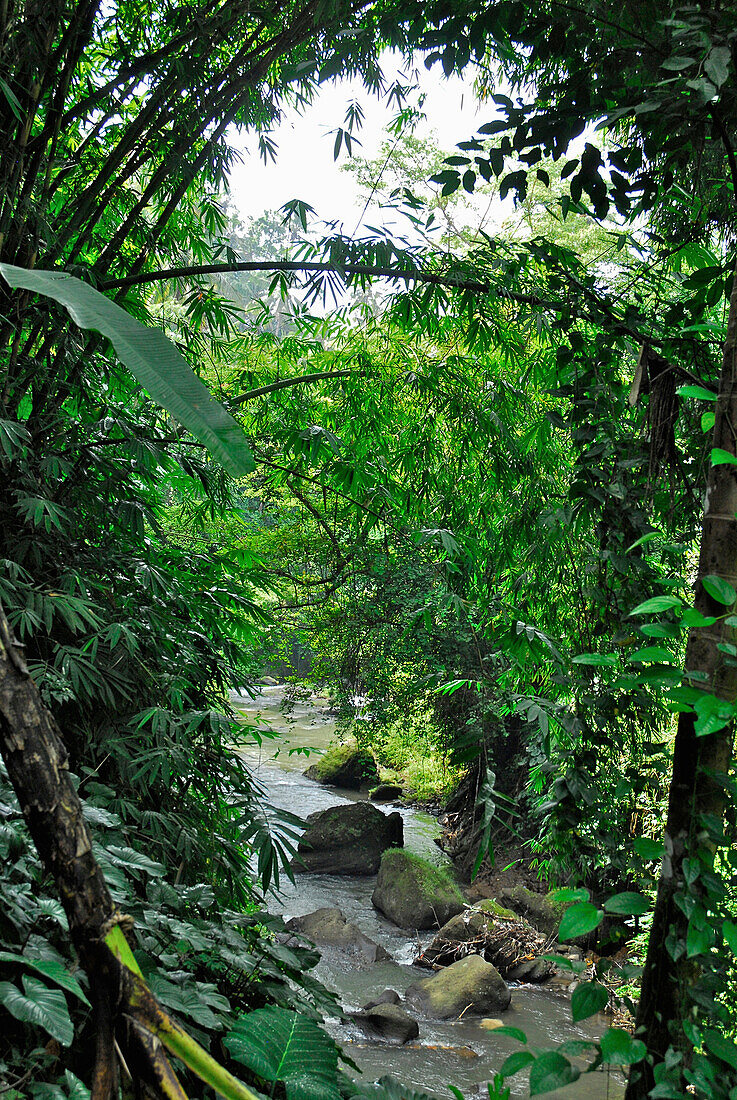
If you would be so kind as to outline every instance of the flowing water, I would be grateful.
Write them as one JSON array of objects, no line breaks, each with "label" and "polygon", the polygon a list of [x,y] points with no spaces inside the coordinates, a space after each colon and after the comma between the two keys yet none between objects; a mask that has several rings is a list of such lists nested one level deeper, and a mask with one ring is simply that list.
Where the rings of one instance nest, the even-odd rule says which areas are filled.
[{"label": "flowing water", "polygon": [[[419,1019],[420,1035],[417,1042],[400,1047],[368,1040],[354,1026],[334,1022],[329,1029],[369,1082],[389,1073],[407,1085],[450,1100],[449,1083],[459,1088],[467,1098],[486,1094],[485,1086],[510,1053],[521,1048],[515,1040],[482,1028],[477,1017],[443,1022],[422,1017],[411,1008],[411,1014]],[[268,903],[270,911],[282,913],[287,918],[304,915],[322,907],[337,907],[369,937],[386,948],[392,960],[363,965],[337,951],[326,952],[315,972],[325,985],[337,992],[346,1011],[356,1010],[387,987],[403,994],[408,986],[428,973],[411,966],[419,942],[428,943],[433,933],[413,937],[384,919],[370,904],[375,878],[298,874],[295,885],[285,882],[279,895]],[[308,763],[307,750],[323,750],[334,736],[335,723],[318,702],[297,702],[286,716],[282,711],[283,686],[264,687],[257,698],[238,697],[233,701],[247,723],[278,732],[277,739],[264,739],[261,745],[248,741],[240,750],[275,806],[302,817],[335,804],[358,800],[366,795],[321,786],[301,775]],[[503,1023],[523,1029],[532,1047],[549,1048],[566,1040],[596,1038],[607,1024],[602,1017],[574,1025],[571,1021],[569,995],[530,985],[512,986],[512,1005],[503,1015]],[[420,811],[403,807],[405,848],[439,864],[447,860],[433,840],[441,832],[436,819]],[[624,1090],[620,1076],[601,1071],[584,1075],[567,1089],[546,1094],[572,1100],[619,1100]],[[525,1072],[508,1080],[514,1098],[529,1095]],[[583,1070],[586,1062],[573,1058]]]}]

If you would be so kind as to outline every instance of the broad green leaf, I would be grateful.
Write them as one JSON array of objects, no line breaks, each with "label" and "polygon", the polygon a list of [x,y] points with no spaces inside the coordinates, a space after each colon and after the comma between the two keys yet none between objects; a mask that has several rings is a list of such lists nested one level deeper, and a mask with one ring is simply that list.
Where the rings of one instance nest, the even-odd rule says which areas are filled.
[{"label": "broad green leaf", "polygon": [[672,662],[674,658],[671,652],[662,647],[654,646],[649,646],[636,651],[627,658],[628,663],[637,661],[644,662]]},{"label": "broad green leaf", "polygon": [[572,994],[571,1005],[572,1018],[575,1023],[588,1018],[603,1010],[608,1002],[608,991],[603,985],[594,981],[588,981],[578,986]]},{"label": "broad green leaf", "polygon": [[502,1076],[506,1077],[511,1076],[530,1065],[535,1059],[534,1055],[528,1051],[515,1051],[504,1061],[499,1071]]},{"label": "broad green leaf", "polygon": [[616,655],[608,654],[584,653],[573,658],[573,663],[581,665],[604,667],[615,667],[618,662]]},{"label": "broad green leaf", "polygon": [[700,400],[717,401],[717,395],[716,393],[701,386],[695,385],[685,385],[678,388],[675,392],[682,397],[687,397],[696,398]]},{"label": "broad green leaf", "polygon": [[688,628],[699,628],[713,625],[717,620],[717,616],[705,616],[700,612],[692,608],[686,608],[682,615],[682,623]]},{"label": "broad green leaf", "polygon": [[74,1034],[74,1029],[68,1010],[64,994],[58,989],[51,989],[33,977],[23,976],[24,994],[10,982],[0,982],[0,1003],[18,1020],[41,1028],[65,1047],[71,1044]]},{"label": "broad green leaf", "polygon": [[216,459],[235,477],[242,477],[256,468],[242,429],[215,399],[174,346],[159,330],[142,325],[119,306],[89,285],[76,278],[59,271],[33,271],[6,264],[0,264],[0,272],[11,287],[24,289],[49,297],[64,306],[79,327],[101,333],[111,342],[120,359],[146,391],[189,431],[204,444]]},{"label": "broad green leaf", "polygon": [[224,1038],[224,1044],[233,1058],[245,1065],[266,1082],[284,1082],[289,1100],[338,1100],[340,1095],[337,1084],[337,1049],[334,1042],[312,1021],[296,1013],[282,1008],[271,1007],[256,1010],[238,1020],[235,1029]]},{"label": "broad green leaf", "polygon": [[575,1057],[584,1056],[597,1045],[593,1040],[577,1040],[573,1039],[560,1043],[556,1049],[560,1053],[566,1056],[573,1056]]},{"label": "broad green leaf", "polygon": [[733,718],[735,706],[710,694],[702,692],[694,705],[696,713],[695,732],[697,736],[707,736],[727,726]]},{"label": "broad green leaf", "polygon": [[722,448],[713,448],[711,452],[711,466],[717,466],[727,464],[737,465],[737,457],[731,453]]},{"label": "broad green leaf", "polygon": [[142,853],[125,846],[109,846],[104,848],[105,855],[116,866],[142,871],[153,877],[161,877],[165,872],[165,867],[161,864],[150,859]]},{"label": "broad green leaf", "polygon": [[679,607],[683,604],[680,598],[672,596],[657,596],[645,601],[636,607],[629,615],[656,613]]},{"label": "broad green leaf", "polygon": [[692,918],[689,922],[687,927],[686,942],[687,958],[692,958],[709,952],[713,946],[714,940],[714,934],[712,929],[707,925],[696,921]]},{"label": "broad green leaf", "polygon": [[662,859],[664,852],[664,847],[662,843],[646,837],[637,837],[633,842],[633,846],[636,852],[643,858],[647,860],[658,860]]},{"label": "broad green leaf", "polygon": [[679,71],[690,67],[695,64],[695,59],[687,56],[672,56],[661,62],[661,68],[672,71]]},{"label": "broad green leaf", "polygon": [[629,1065],[639,1062],[645,1057],[646,1051],[645,1045],[642,1041],[633,1039],[627,1032],[619,1028],[609,1028],[604,1034],[601,1041],[602,1061],[607,1064],[620,1065]]},{"label": "broad green leaf", "polygon": [[550,892],[548,895],[549,900],[555,903],[571,903],[590,900],[590,891],[584,887],[575,888],[573,887],[561,887]]},{"label": "broad green leaf", "polygon": [[704,71],[716,88],[722,87],[728,80],[731,61],[731,49],[727,46],[715,46],[710,51],[704,63]]},{"label": "broad green leaf", "polygon": [[634,916],[641,916],[649,912],[652,904],[640,894],[630,891],[625,891],[612,896],[604,902],[604,909],[608,912],[621,915]]},{"label": "broad green leaf", "polygon": [[677,637],[680,632],[679,628],[676,624],[646,623],[638,626],[638,631],[647,637],[664,639]]},{"label": "broad green leaf", "polygon": [[709,411],[702,414],[701,421],[701,428],[702,432],[707,433],[713,429],[715,422],[715,413]]},{"label": "broad green leaf", "polygon": [[598,927],[603,918],[603,913],[590,902],[583,902],[575,904],[565,912],[561,921],[558,936],[560,941],[586,935]]},{"label": "broad green leaf", "polygon": [[494,1029],[494,1037],[501,1035],[506,1035],[522,1043],[527,1043],[527,1036],[525,1032],[520,1029],[513,1026],[506,1025]]},{"label": "broad green leaf", "polygon": [[89,1001],[76,978],[59,962],[53,959],[46,960],[29,958],[23,955],[7,952],[0,952],[0,962],[14,963],[25,968],[31,969],[41,974],[50,981],[71,993],[89,1007]]},{"label": "broad green leaf", "polygon": [[531,1097],[562,1088],[574,1081],[580,1076],[580,1071],[571,1065],[568,1059],[556,1051],[549,1051],[536,1058],[530,1072],[529,1086]]},{"label": "broad green leaf", "polygon": [[714,599],[718,602],[726,606],[731,606],[737,598],[737,593],[733,587],[727,581],[720,577],[715,575],[708,575],[702,578],[702,584],[706,592]]},{"label": "broad green leaf", "polygon": [[737,924],[729,920],[724,920],[722,929],[724,938],[734,955],[737,955]]},{"label": "broad green leaf", "polygon": [[707,1029],[704,1034],[704,1040],[707,1050],[726,1063],[737,1070],[737,1045],[730,1039],[722,1035],[714,1029]]}]

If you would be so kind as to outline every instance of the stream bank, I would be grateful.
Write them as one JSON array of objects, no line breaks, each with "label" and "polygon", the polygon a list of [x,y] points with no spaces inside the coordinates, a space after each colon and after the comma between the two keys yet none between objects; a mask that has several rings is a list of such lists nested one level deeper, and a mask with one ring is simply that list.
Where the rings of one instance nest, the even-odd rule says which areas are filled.
[{"label": "stream bank", "polygon": [[[428,946],[434,932],[410,934],[385,920],[370,903],[376,876],[357,877],[299,873],[294,884],[285,881],[268,907],[288,919],[303,916],[323,907],[340,909],[347,919],[388,952],[390,958],[358,967],[355,956],[325,950],[314,974],[337,994],[347,1012],[357,1011],[387,987],[403,996],[408,987],[428,973],[410,965],[420,949]],[[370,1082],[388,1073],[409,1086],[449,1099],[449,1084],[458,1087],[468,1099],[480,1095],[508,1055],[519,1048],[517,1041],[482,1027],[479,1017],[454,1020],[432,1020],[410,1009],[420,1025],[419,1039],[401,1047],[367,1039],[357,1026],[329,1021],[329,1030]],[[237,697],[232,701],[248,725],[260,723],[279,733],[278,739],[264,739],[261,746],[250,741],[239,750],[275,806],[304,818],[315,811],[365,799],[365,794],[321,786],[301,774],[309,764],[308,750],[324,750],[335,734],[335,721],[318,701],[297,701],[287,716],[282,712],[283,686],[265,686],[257,698]],[[501,1022],[524,1030],[532,1047],[550,1048],[565,1040],[595,1040],[608,1024],[602,1016],[573,1025],[567,994],[529,985],[512,985],[512,1001]],[[435,843],[441,829],[435,817],[414,808],[390,806],[402,814],[406,849],[440,866],[449,862]],[[601,1071],[584,1076],[564,1090],[548,1093],[552,1097],[567,1097],[571,1100],[616,1100],[623,1092],[621,1076]],[[513,1098],[529,1095],[525,1073],[508,1079]]]}]

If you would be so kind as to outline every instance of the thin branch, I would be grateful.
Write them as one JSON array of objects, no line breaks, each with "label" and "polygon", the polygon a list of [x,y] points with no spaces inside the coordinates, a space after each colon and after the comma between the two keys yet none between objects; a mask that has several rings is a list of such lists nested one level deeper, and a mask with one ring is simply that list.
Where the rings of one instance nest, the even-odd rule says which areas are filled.
[{"label": "thin branch", "polygon": [[[460,278],[426,271],[401,269],[360,264],[339,265],[334,263],[286,261],[238,261],[240,262],[192,265],[138,274],[104,282],[98,285],[100,290],[122,289],[130,286],[170,279],[230,272],[254,271],[315,272],[335,272],[339,274],[372,276],[407,282],[414,281],[486,294],[493,290],[490,283]],[[535,296],[504,291],[502,296],[524,304],[538,305],[562,309],[562,304],[546,301]]]},{"label": "thin branch", "polygon": [[[183,266],[128,276],[98,284],[100,291],[124,288],[164,280],[231,272],[258,271],[307,272],[335,272],[340,275],[362,275],[398,281],[429,284],[486,295],[494,293],[502,300],[541,308],[563,314],[570,306],[569,302],[550,300],[539,296],[497,287],[488,282],[416,269],[411,270],[362,264],[339,264],[327,262],[275,261],[260,260]],[[662,343],[625,324],[605,301],[601,300],[594,290],[585,286],[567,273],[568,282],[589,301],[590,307],[601,311],[620,332],[640,343],[648,342],[652,347],[662,349]],[[671,367],[684,377],[701,385],[709,385],[684,367],[676,364]]]},{"label": "thin branch", "polygon": [[[330,379],[350,376],[356,372],[349,369],[328,371],[312,373],[280,380],[249,391],[233,399],[230,404],[238,406],[259,397],[279,390],[297,385],[310,383],[324,379]],[[360,371],[360,375],[365,375],[366,371]]]}]

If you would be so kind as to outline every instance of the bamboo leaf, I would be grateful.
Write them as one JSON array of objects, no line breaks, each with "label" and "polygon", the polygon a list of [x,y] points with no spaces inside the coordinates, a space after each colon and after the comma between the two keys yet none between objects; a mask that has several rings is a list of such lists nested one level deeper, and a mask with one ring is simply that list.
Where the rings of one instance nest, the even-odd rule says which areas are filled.
[{"label": "bamboo leaf", "polygon": [[122,965],[142,979],[142,974],[137,962],[127,941],[120,925],[116,924],[105,937],[105,943],[114,955]]},{"label": "bamboo leaf", "polygon": [[120,359],[152,397],[209,449],[213,456],[236,478],[251,473],[255,465],[241,428],[215,399],[174,346],[159,330],[142,325],[119,306],[89,285],[74,277],[58,271],[32,271],[6,264],[0,264],[0,272],[11,287],[24,289],[49,297],[64,306],[79,327],[101,333],[111,342]]}]

